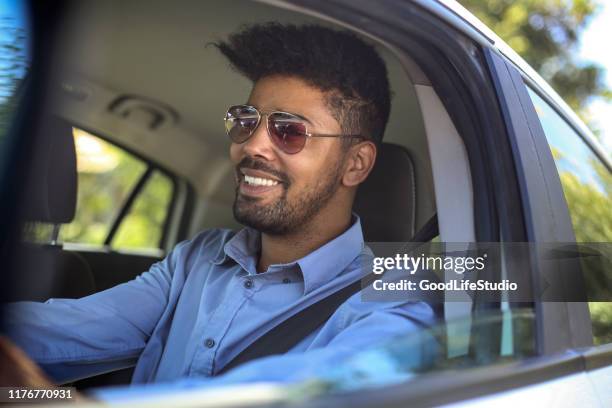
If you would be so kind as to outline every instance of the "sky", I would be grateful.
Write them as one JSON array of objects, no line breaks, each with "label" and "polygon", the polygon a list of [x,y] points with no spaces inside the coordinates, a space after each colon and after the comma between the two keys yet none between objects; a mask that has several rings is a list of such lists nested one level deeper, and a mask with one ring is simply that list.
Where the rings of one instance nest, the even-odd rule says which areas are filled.
[{"label": "sky", "polygon": [[[605,77],[608,87],[612,88],[612,54],[610,44],[612,37],[612,1],[608,0],[602,1],[602,10],[595,17],[583,33],[580,43],[579,57],[587,61],[591,61],[596,62],[601,65],[606,69],[606,75]],[[608,153],[612,156],[612,102],[606,102],[599,98],[592,101],[589,106],[589,112],[593,119],[597,127],[601,130],[602,142],[607,149]]]}]

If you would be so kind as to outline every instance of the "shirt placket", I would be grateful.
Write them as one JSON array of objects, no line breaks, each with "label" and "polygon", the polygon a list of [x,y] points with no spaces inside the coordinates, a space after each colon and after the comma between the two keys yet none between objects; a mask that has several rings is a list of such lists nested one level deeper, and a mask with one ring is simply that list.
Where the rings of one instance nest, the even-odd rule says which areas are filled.
[{"label": "shirt placket", "polygon": [[197,348],[189,371],[189,375],[201,375],[210,376],[213,374],[215,363],[215,358],[220,348],[225,346],[223,342],[231,323],[246,301],[251,298],[256,291],[260,289],[261,282],[256,282],[251,275],[246,274],[243,270],[242,272],[233,276],[227,288],[229,295],[225,297],[224,303],[220,305],[200,329],[200,343]]}]

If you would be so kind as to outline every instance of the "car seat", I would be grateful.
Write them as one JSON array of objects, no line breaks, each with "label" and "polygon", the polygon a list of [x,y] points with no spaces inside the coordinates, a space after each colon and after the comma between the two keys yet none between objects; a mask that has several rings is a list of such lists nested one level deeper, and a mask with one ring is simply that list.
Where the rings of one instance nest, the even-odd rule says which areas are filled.
[{"label": "car seat", "polygon": [[81,256],[73,252],[65,251],[57,239],[60,224],[70,223],[75,215],[77,192],[77,178],[75,145],[71,125],[59,118],[49,116],[38,127],[40,134],[35,138],[36,143],[33,147],[31,167],[27,178],[24,217],[25,223],[39,223],[54,224],[53,233],[47,243],[22,243],[18,250],[17,265],[19,272],[11,300],[27,300],[42,301],[52,298],[77,298],[96,293],[92,270]]}]

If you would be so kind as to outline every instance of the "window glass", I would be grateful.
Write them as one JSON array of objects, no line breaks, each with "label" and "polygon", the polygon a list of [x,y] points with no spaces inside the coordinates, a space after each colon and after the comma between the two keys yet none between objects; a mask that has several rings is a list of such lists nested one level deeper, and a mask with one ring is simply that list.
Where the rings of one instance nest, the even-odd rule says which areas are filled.
[{"label": "window glass", "polygon": [[128,214],[122,222],[111,244],[115,248],[159,248],[165,223],[173,192],[173,184],[171,179],[161,172],[156,170],[148,180],[143,189],[134,202]]},{"label": "window glass", "polygon": [[[541,97],[531,90],[529,90],[554,158],[570,213],[577,242],[612,242],[612,174],[576,132]],[[612,302],[590,302],[589,306],[593,325],[594,339],[595,344],[612,343]],[[596,290],[596,285],[612,285],[607,277],[589,275],[588,267],[585,271],[585,280],[590,290]]]},{"label": "window glass", "polygon": [[[320,375],[295,384],[291,394],[297,397],[304,395],[311,397],[322,396],[400,384],[404,387],[411,387],[410,381],[418,380],[421,375],[444,371],[456,373],[490,365],[521,361],[535,356],[534,339],[535,317],[530,309],[516,309],[511,311],[489,311],[468,319],[454,319],[442,324],[416,330],[405,336],[398,336],[385,339],[375,346],[367,347],[340,356],[335,367]],[[511,353],[505,354],[492,352],[490,347],[482,347],[499,341],[499,328],[505,322],[513,329],[509,332],[512,339]],[[460,339],[467,342],[469,351],[450,358],[445,351],[449,341],[457,333],[471,333],[468,339]]]},{"label": "window glass", "polygon": [[[96,247],[102,246],[107,242],[117,218],[123,215],[111,240],[111,247],[115,249],[152,249],[159,250],[174,193],[174,183],[171,177],[157,169],[147,172],[149,165],[145,161],[102,139],[75,127],[73,131],[77,156],[78,187],[76,213],[73,221],[69,224],[61,225],[59,241],[72,244],[83,244]],[[50,242],[54,226],[46,223],[27,223],[24,232],[24,238],[27,242],[46,243]],[[138,191],[126,213],[124,208],[139,183],[143,187]],[[145,177],[144,186],[140,181]]]},{"label": "window glass", "polygon": [[132,189],[146,169],[146,164],[123,150],[105,141],[82,130],[74,128],[74,135],[77,154],[78,188],[76,214],[74,219],[70,224],[62,226],[60,238],[65,242],[99,245],[103,244],[114,220]]},{"label": "window glass", "polygon": [[0,148],[4,147],[5,136],[9,123],[17,105],[18,90],[25,75],[29,64],[28,58],[26,20],[24,5],[19,2],[12,2],[0,8]]}]

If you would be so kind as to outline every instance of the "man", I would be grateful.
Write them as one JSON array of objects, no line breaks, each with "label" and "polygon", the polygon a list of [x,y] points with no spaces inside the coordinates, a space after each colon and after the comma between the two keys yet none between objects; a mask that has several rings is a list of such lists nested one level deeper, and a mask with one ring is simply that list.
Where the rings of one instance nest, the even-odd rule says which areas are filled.
[{"label": "man", "polygon": [[[132,281],[78,300],[53,299],[43,303],[25,302],[15,306],[9,320],[12,338],[58,383],[136,364],[132,383],[172,382],[178,386],[218,375],[238,355],[263,334],[286,319],[364,276],[371,252],[364,244],[359,218],[350,212],[358,185],[364,181],[372,169],[390,111],[390,94],[385,64],[373,48],[352,34],[317,26],[296,26],[271,23],[249,27],[216,46],[237,70],[253,81],[254,86],[247,103],[230,107],[225,118],[226,130],[231,140],[230,157],[235,166],[236,192],[233,214],[246,228],[236,233],[228,230],[208,230],[179,245],[163,260]],[[228,382],[265,381],[291,382],[315,376],[354,353],[396,335],[404,335],[432,323],[435,317],[430,307],[422,302],[390,303],[362,302],[358,293],[342,304],[327,322],[297,343],[288,353],[251,361],[221,376]]]}]

